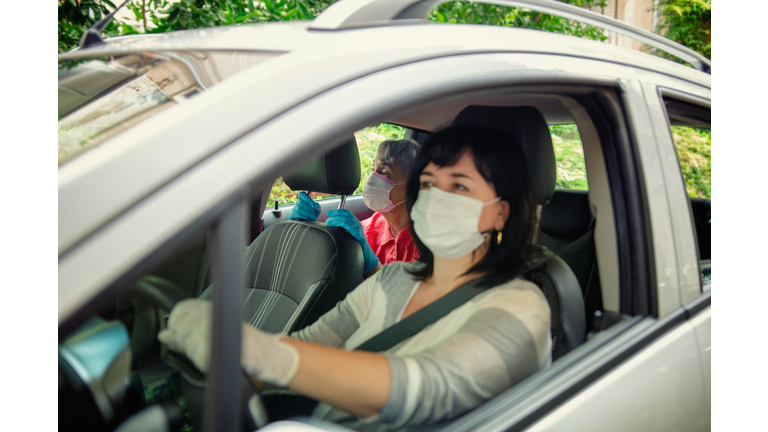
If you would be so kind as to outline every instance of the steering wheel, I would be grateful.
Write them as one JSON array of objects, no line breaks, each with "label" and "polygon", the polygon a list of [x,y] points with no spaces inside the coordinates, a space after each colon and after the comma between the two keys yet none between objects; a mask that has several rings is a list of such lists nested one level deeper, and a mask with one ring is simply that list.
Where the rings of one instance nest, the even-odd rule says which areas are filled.
[{"label": "steering wheel", "polygon": [[[178,372],[182,378],[182,393],[186,399],[191,422],[196,429],[200,429],[202,424],[203,396],[206,385],[206,375],[202,372],[182,353],[172,351],[163,345],[160,352],[160,357],[163,362]],[[145,304],[170,312],[175,304],[188,297],[174,284],[166,279],[155,276],[144,276],[135,283],[120,300],[134,305]],[[256,390],[243,370],[240,385],[241,403],[240,411],[245,414],[242,420],[243,431],[252,431],[267,424],[268,420],[267,412]],[[165,327],[165,322],[161,322],[157,331]],[[156,339],[157,332],[153,334]]]}]

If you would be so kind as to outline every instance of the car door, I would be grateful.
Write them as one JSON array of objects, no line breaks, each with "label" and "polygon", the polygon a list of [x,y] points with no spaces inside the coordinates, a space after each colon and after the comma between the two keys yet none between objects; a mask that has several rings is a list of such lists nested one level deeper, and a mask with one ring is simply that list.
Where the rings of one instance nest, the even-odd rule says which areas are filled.
[{"label": "car door", "polygon": [[[626,83],[624,97],[628,125],[627,134],[633,138],[640,174],[644,181],[646,210],[649,216],[656,278],[651,305],[653,312],[619,338],[629,337],[622,347],[607,348],[594,359],[596,367],[573,376],[573,383],[581,379],[581,384],[564,392],[561,387],[539,388],[540,397],[551,391],[551,406],[535,404],[535,396],[525,402],[532,405],[524,412],[510,404],[510,410],[502,414],[501,407],[485,419],[476,418],[473,428],[540,431],[567,430],[709,430],[711,426],[711,393],[709,376],[711,371],[711,313],[709,280],[700,277],[694,225],[669,127],[670,121],[664,102],[673,99],[694,105],[687,120],[708,127],[710,89],[663,75],[638,70],[638,82]],[[536,418],[535,409],[547,410],[551,410],[532,421],[525,414]],[[682,120],[681,110],[676,110],[677,119]],[[567,381],[555,380],[561,386],[567,385]],[[468,423],[461,430],[469,429]]]}]

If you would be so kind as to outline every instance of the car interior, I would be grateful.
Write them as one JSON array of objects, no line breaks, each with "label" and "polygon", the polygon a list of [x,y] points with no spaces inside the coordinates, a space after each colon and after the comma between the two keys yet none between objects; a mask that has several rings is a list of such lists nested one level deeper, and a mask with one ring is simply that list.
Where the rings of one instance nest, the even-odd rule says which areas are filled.
[{"label": "car interior", "polygon": [[[540,209],[536,241],[543,247],[531,271],[524,275],[542,288],[552,309],[553,360],[555,364],[578,348],[598,343],[596,335],[627,318],[620,307],[618,245],[621,240],[614,222],[614,207],[599,130],[594,119],[570,94],[554,92],[531,93],[501,90],[456,96],[378,120],[405,128],[405,137],[422,144],[435,131],[450,124],[467,124],[501,130],[523,144],[528,164],[535,176]],[[162,411],[170,430],[199,430],[207,378],[184,357],[161,346],[156,337],[174,304],[184,298],[210,298],[213,289],[211,264],[214,246],[209,228],[189,234],[185,244],[136,281],[131,281],[109,307],[89,320],[59,344],[59,424],[94,430],[114,430],[131,416],[145,410]],[[351,135],[330,151],[317,156],[292,173],[284,173],[283,180],[293,191],[309,191],[340,196],[321,200],[321,213],[316,222],[288,220],[293,204],[277,203],[268,207],[269,186],[254,195],[250,208],[250,235],[243,247],[242,319],[265,331],[290,333],[311,324],[363,281],[363,260],[358,243],[348,232],[325,225],[328,209],[347,208],[361,221],[374,214],[354,192],[362,179],[357,142]],[[589,185],[589,190],[556,189],[556,157],[549,125],[576,124],[581,137]],[[703,281],[710,281],[710,237],[711,201],[703,198],[690,198],[691,218],[696,233]],[[258,391],[243,376],[242,397],[243,430],[253,430],[269,422],[270,415],[259,402]],[[95,364],[97,356],[99,365],[85,374],[78,365]]]}]

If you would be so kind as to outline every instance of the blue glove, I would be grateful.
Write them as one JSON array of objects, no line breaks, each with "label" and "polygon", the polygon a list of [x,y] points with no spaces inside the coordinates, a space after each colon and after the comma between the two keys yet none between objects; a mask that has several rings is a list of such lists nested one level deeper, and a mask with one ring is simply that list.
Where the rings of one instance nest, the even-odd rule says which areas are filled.
[{"label": "blue glove", "polygon": [[343,228],[348,231],[361,245],[364,259],[364,272],[367,273],[375,268],[379,264],[379,260],[370,246],[365,235],[363,228],[359,220],[347,209],[328,210],[329,217],[326,221],[326,225]]},{"label": "blue glove", "polygon": [[291,213],[289,215],[289,220],[298,220],[315,221],[321,212],[319,204],[315,202],[304,192],[300,192],[298,196],[298,200],[292,209]]}]

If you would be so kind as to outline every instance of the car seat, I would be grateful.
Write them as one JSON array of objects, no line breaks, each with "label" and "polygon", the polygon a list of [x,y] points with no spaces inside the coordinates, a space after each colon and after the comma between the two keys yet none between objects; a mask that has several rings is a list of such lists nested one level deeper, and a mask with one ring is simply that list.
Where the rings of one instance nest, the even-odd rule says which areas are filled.
[{"label": "car seat", "polygon": [[690,198],[691,208],[696,234],[700,260],[711,260],[711,200],[704,198]]},{"label": "car seat", "polygon": [[[363,281],[363,259],[360,244],[346,230],[328,226],[324,223],[294,220],[277,223],[264,230],[246,249],[243,256],[243,282],[245,286],[241,291],[242,317],[255,327],[265,331],[279,333],[291,333],[313,322],[332,307]],[[283,177],[284,182],[293,190],[304,190],[345,196],[353,193],[359,184],[361,173],[357,144],[354,137],[334,149],[312,160],[292,174]],[[210,288],[200,298],[209,297]]]},{"label": "car seat", "polygon": [[[565,261],[574,273],[582,290],[585,306],[585,317],[593,317],[596,311],[603,309],[596,255],[594,240],[594,233],[595,219],[590,209],[588,190],[557,189],[547,204],[542,208],[541,225],[541,244],[556,254]],[[586,332],[592,331],[594,326],[594,320],[586,320]]]},{"label": "car seat", "polygon": [[[529,106],[517,107],[504,107],[471,105],[462,110],[455,118],[453,125],[467,125],[500,131],[522,146],[530,172],[534,180],[539,206],[546,204],[552,196],[555,188],[556,180],[555,156],[550,133],[546,121],[538,109]],[[560,357],[583,342],[586,336],[585,307],[579,282],[573,272],[565,262],[546,248],[542,248],[534,258],[534,264],[525,276],[539,285],[549,301],[551,312],[551,326],[553,342],[553,359]]]}]

